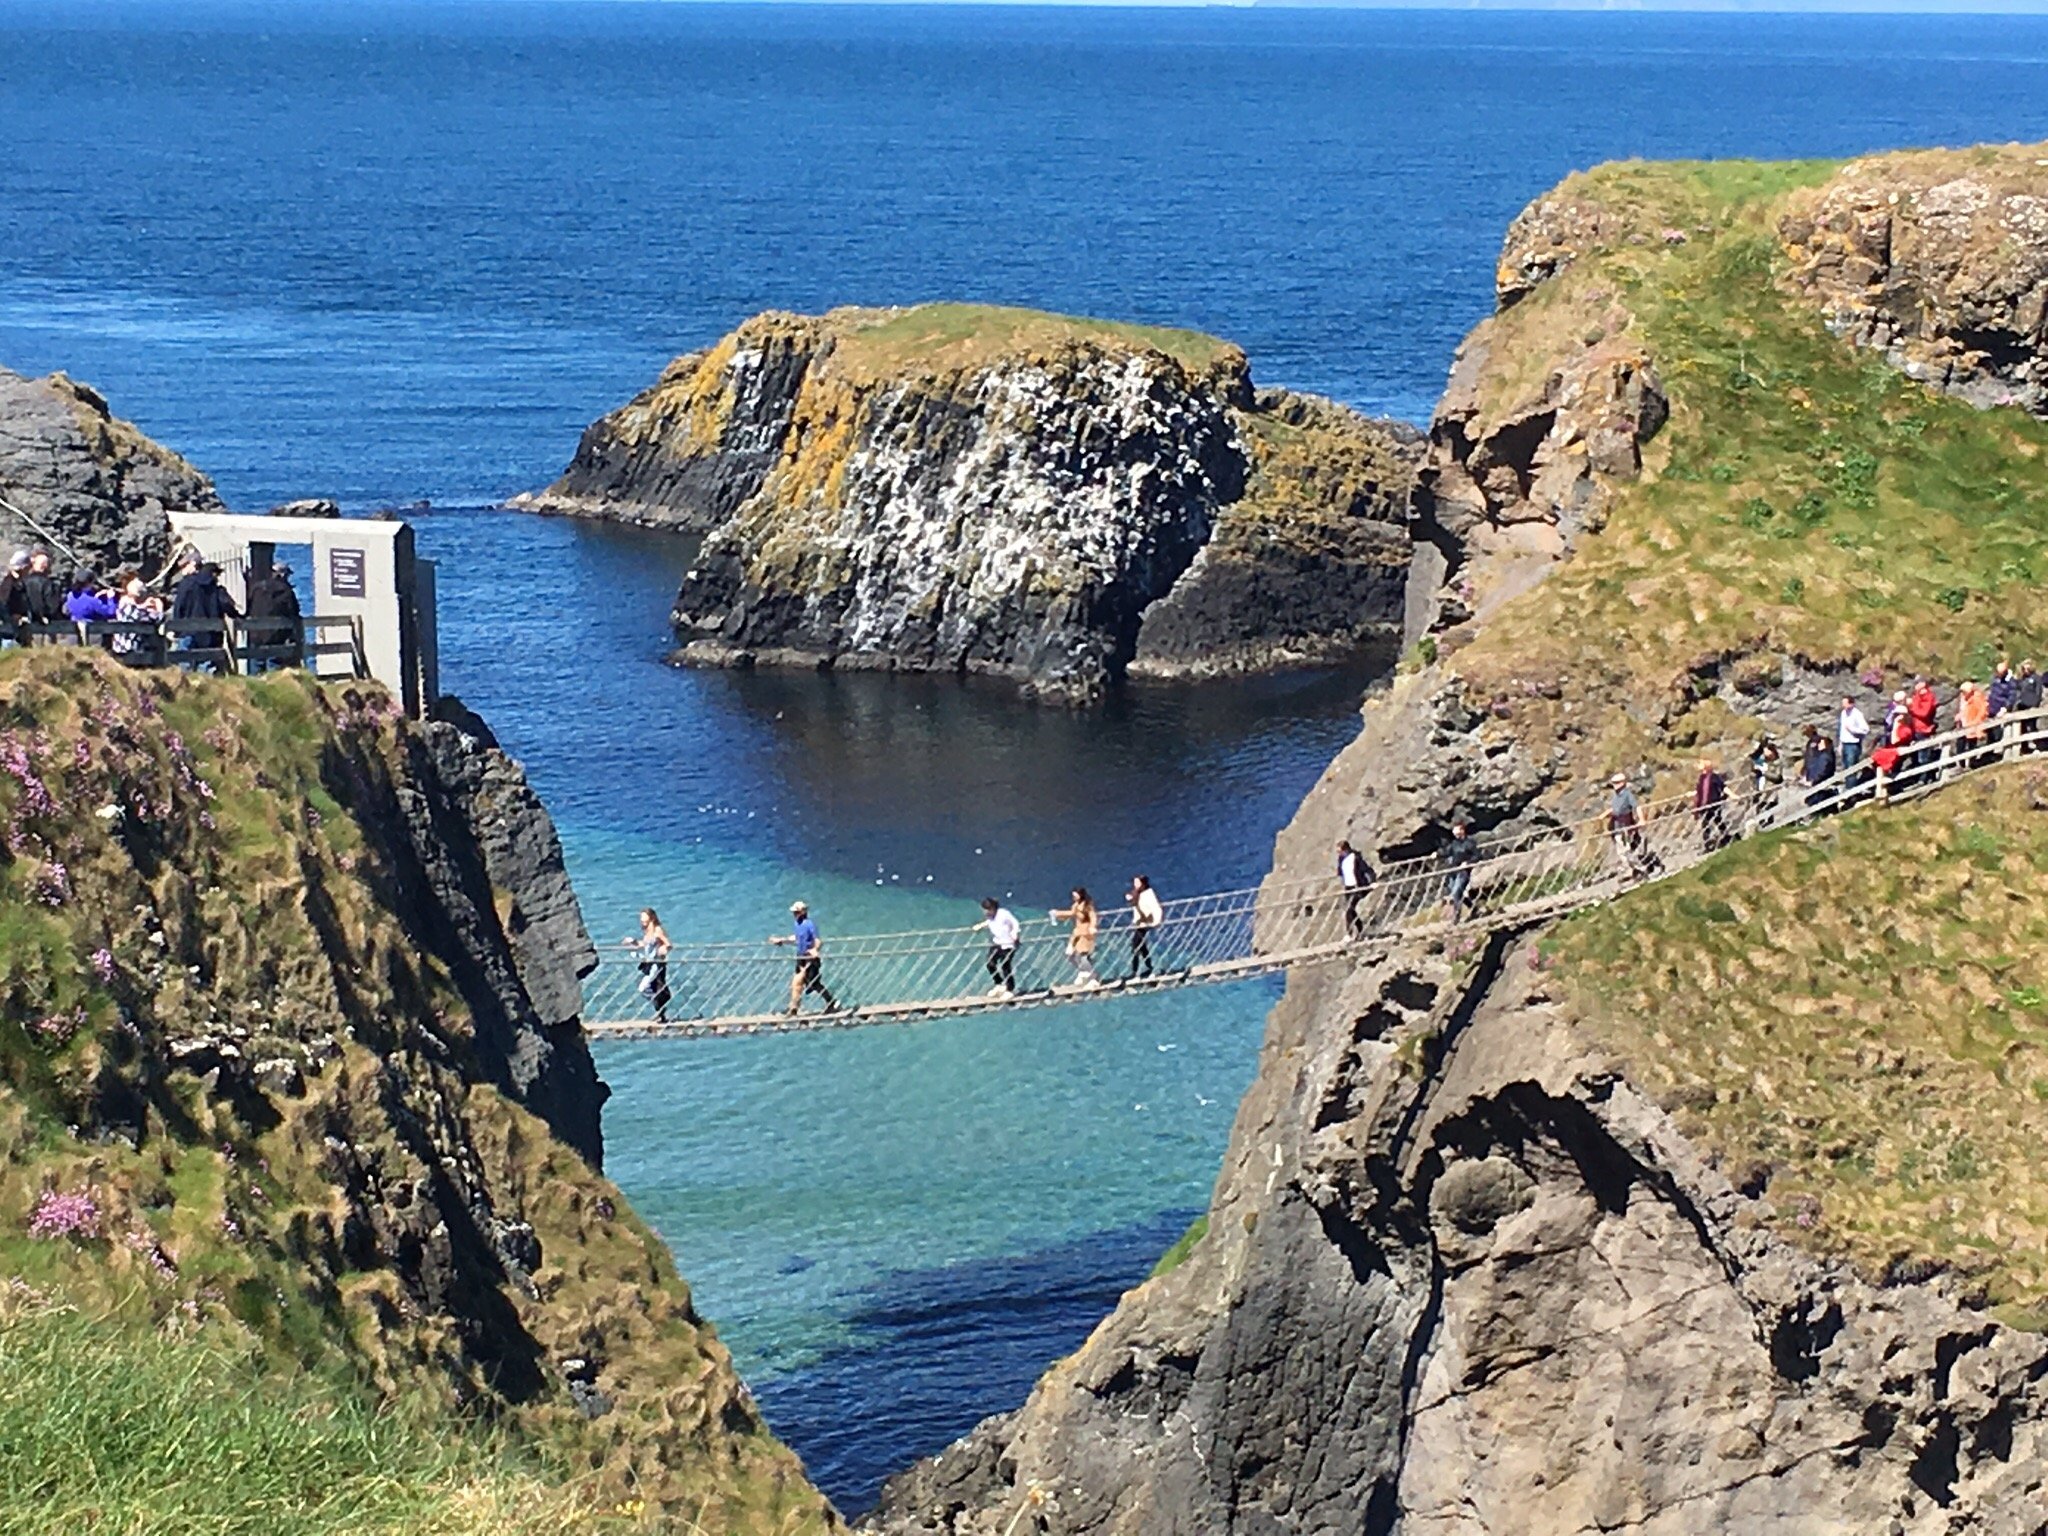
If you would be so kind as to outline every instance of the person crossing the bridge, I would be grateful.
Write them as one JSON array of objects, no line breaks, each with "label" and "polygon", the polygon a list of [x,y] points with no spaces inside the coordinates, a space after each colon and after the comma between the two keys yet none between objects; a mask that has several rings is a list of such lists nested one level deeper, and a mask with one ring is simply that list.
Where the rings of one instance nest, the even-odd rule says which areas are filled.
[{"label": "person crossing the bridge", "polygon": [[1715,761],[1708,757],[1700,761],[1692,803],[1693,812],[1700,831],[1703,853],[1713,853],[1726,846],[1732,838],[1727,818],[1727,784]]},{"label": "person crossing the bridge", "polygon": [[1015,997],[1017,989],[1015,966],[1017,951],[1021,941],[1021,926],[1017,918],[993,897],[985,897],[980,903],[984,918],[969,931],[986,931],[990,939],[986,967],[993,984],[988,995],[993,998]]},{"label": "person crossing the bridge", "polygon": [[1647,845],[1642,827],[1642,815],[1640,805],[1625,773],[1617,771],[1610,779],[1611,794],[1605,820],[1610,839],[1626,870],[1633,878],[1643,879],[1655,872],[1657,861]]},{"label": "person crossing the bridge", "polygon": [[[2043,679],[2031,659],[2022,659],[2015,682],[2014,711],[2024,714],[2040,710],[2043,705]],[[2043,723],[2037,719],[2022,722],[2020,726],[2022,750],[2031,753],[2040,749],[2038,738],[2043,730]]]},{"label": "person crossing the bridge", "polygon": [[1336,849],[1336,872],[1344,897],[1345,924],[1348,937],[1355,940],[1365,936],[1366,924],[1360,910],[1375,877],[1363,857],[1347,840],[1339,840]]},{"label": "person crossing the bridge", "polygon": [[1452,836],[1439,852],[1439,863],[1446,875],[1445,890],[1446,922],[1460,922],[1468,915],[1474,870],[1480,861],[1479,845],[1470,832],[1469,822],[1460,816],[1452,823]]},{"label": "person crossing the bridge", "polygon": [[1071,922],[1072,931],[1067,942],[1066,952],[1075,972],[1078,985],[1085,990],[1099,988],[1101,984],[1094,967],[1094,956],[1099,928],[1099,912],[1085,887],[1074,887],[1070,906],[1065,909],[1054,909],[1048,914],[1053,922]]},{"label": "person crossing the bridge", "polygon": [[824,999],[827,1012],[838,1012],[841,1005],[822,980],[822,944],[818,928],[809,915],[807,904],[800,899],[791,904],[793,931],[791,935],[770,937],[769,943],[776,946],[795,946],[795,969],[791,983],[788,1013],[794,1015],[800,1013],[803,996],[814,993]]},{"label": "person crossing the bridge", "polygon": [[667,1023],[667,1009],[672,999],[667,969],[672,944],[656,912],[649,907],[639,912],[640,931],[637,937],[629,937],[623,942],[637,950],[639,977],[637,990],[653,1004],[657,1023]]},{"label": "person crossing the bridge", "polygon": [[1154,936],[1164,920],[1163,903],[1145,874],[1134,875],[1126,900],[1133,912],[1130,946],[1130,979],[1153,976],[1155,972],[1153,949]]}]

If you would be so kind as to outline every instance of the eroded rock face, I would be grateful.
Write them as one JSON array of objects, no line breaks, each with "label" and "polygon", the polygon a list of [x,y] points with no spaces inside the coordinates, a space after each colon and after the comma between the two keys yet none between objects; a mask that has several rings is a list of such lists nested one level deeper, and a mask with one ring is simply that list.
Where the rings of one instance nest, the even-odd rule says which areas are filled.
[{"label": "eroded rock face", "polygon": [[1466,958],[1401,956],[1351,975],[1297,975],[1271,1024],[1258,1081],[1241,1110],[1206,1235],[1180,1268],[1135,1290],[1081,1350],[1047,1374],[1026,1405],[890,1484],[869,1527],[889,1534],[1355,1532],[1457,1536],[1866,1532],[2037,1532],[2045,1472],[2048,1341],[1999,1327],[1936,1286],[1880,1287],[1791,1251],[1763,1230],[1760,1202],[1734,1188],[1558,1009],[1519,943],[1505,937]]},{"label": "eroded rock face", "polygon": [[987,673],[1028,681],[1049,697],[1097,696],[1132,649],[1143,609],[1169,591],[1206,541],[1220,509],[1243,494],[1247,468],[1223,401],[1191,389],[1171,361],[1078,348],[1067,355],[954,381],[943,394],[912,385],[846,404],[864,447],[846,456],[828,493],[800,501],[797,487],[779,487],[709,535],[678,596],[675,618],[687,654],[703,658],[829,658],[835,666]]},{"label": "eroded rock face", "polygon": [[[209,480],[180,457],[148,439],[133,425],[113,415],[103,396],[59,373],[34,381],[0,368],[0,493],[60,542],[106,571],[128,560],[155,568],[169,552],[169,509],[220,510],[222,505]],[[11,547],[50,542],[22,520],[0,507],[0,535]],[[66,554],[52,548],[61,568]]]},{"label": "eroded rock face", "polygon": [[[1603,527],[1617,485],[1637,480],[1645,471],[1645,451],[1669,418],[1670,406],[1653,357],[1626,306],[1610,292],[1575,292],[1563,315],[1533,322],[1518,306],[1543,283],[1564,280],[1581,255],[1626,238],[1649,241],[1592,200],[1554,197],[1533,204],[1513,224],[1498,268],[1498,313],[1477,326],[1460,347],[1431,424],[1417,535],[1437,552],[1428,574],[1454,578],[1410,614],[1410,638],[1437,624],[1455,624],[1519,593],[1568,553],[1578,534]],[[1683,239],[1675,229],[1653,238]]]},{"label": "eroded rock face", "polygon": [[1409,531],[1398,514],[1408,506],[1423,454],[1421,435],[1399,424],[1370,422],[1327,400],[1280,391],[1259,391],[1255,416],[1239,416],[1254,464],[1249,493],[1217,516],[1210,539],[1165,598],[1145,609],[1129,673],[1147,677],[1208,677],[1346,660],[1393,645],[1412,553]]},{"label": "eroded rock face", "polygon": [[1876,349],[1909,375],[1982,406],[2012,405],[2048,416],[2048,145],[1884,157],[1851,163],[1784,217],[1779,233],[1795,264],[1789,281],[1819,306],[1830,328],[1857,345]]},{"label": "eroded rock face", "polygon": [[1329,403],[1253,390],[1242,352],[1209,339],[1008,311],[932,309],[759,316],[708,352],[677,360],[654,388],[591,428],[564,478],[517,505],[705,532],[673,613],[684,662],[975,673],[1010,678],[1044,699],[1090,703],[1133,664],[1153,675],[1204,675],[1346,658],[1389,640],[1398,628],[1413,464],[1394,433]]},{"label": "eroded rock face", "polygon": [[556,827],[517,763],[503,752],[484,722],[450,695],[437,702],[434,715],[407,744],[416,772],[397,792],[407,834],[427,886],[417,919],[423,927],[444,928],[480,992],[478,1045],[492,1077],[596,1167],[602,1167],[601,1109],[610,1092],[599,1079],[580,1027],[580,981],[598,962],[566,870]]}]

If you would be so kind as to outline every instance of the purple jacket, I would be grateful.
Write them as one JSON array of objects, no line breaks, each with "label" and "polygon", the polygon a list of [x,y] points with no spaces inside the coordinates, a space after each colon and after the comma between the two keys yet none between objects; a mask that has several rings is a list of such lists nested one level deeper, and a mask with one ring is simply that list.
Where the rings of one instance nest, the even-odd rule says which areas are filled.
[{"label": "purple jacket", "polygon": [[64,600],[64,615],[73,622],[106,622],[115,620],[118,604],[111,595],[86,590],[70,592]]}]

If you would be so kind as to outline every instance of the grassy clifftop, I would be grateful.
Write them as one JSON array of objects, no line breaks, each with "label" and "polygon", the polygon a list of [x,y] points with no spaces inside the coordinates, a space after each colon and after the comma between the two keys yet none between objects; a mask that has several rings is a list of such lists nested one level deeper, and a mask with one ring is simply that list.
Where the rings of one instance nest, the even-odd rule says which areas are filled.
[{"label": "grassy clifftop", "polygon": [[[574,1529],[593,1519],[621,1529],[685,1518],[732,1533],[827,1530],[830,1512],[765,1429],[658,1239],[506,1081],[503,907],[447,803],[425,735],[376,690],[317,686],[300,674],[228,681],[128,672],[94,653],[37,652],[0,659],[0,1343],[0,1485],[32,1491],[0,1513],[0,1530],[81,1529],[65,1511],[127,1510],[121,1530]],[[103,1462],[45,1465],[64,1422],[83,1422],[104,1379],[132,1409]],[[292,1466],[235,1466],[277,1446],[304,1456]],[[191,1404],[219,1392],[232,1412],[196,1423]],[[46,1401],[55,1417],[14,1433]]]},{"label": "grassy clifftop", "polygon": [[1243,368],[1244,354],[1232,344],[1195,331],[1063,315],[1015,307],[942,302],[897,309],[840,308],[828,312],[817,324],[836,341],[834,365],[865,381],[899,377],[908,372],[930,373],[970,371],[998,361],[1045,355],[1067,345],[1086,344],[1107,349],[1163,353],[1198,377],[1221,367]]},{"label": "grassy clifftop", "polygon": [[1917,802],[1744,842],[1691,871],[1565,923],[1545,947],[1590,1025],[1627,1061],[1631,1078],[1661,1098],[1741,1183],[1766,1184],[1777,1224],[1793,1240],[1856,1260],[1871,1275],[1916,1276],[1951,1267],[1971,1277],[2008,1319],[2048,1327],[2048,1189],[2038,1176],[2048,1119],[2048,767],[2015,765]]},{"label": "grassy clifftop", "polygon": [[[1821,308],[1790,281],[1805,252],[1787,234],[1841,171],[1831,164],[1624,164],[1573,177],[1529,212],[1502,265],[1503,311],[1491,320],[1479,393],[1493,412],[1536,400],[1552,370],[1583,348],[1625,337],[1651,357],[1669,399],[1670,419],[1645,448],[1642,478],[1615,484],[1603,522],[1576,535],[1571,556],[1532,592],[1500,605],[1457,658],[1461,672],[1502,691],[1517,677],[1553,674],[1578,696],[1658,701],[1683,714],[1696,676],[1746,656],[1790,656],[1847,669],[1981,671],[1998,651],[2048,653],[2048,621],[2037,594],[2048,569],[2048,425],[2017,409],[1980,410],[1917,383],[1876,352],[1855,350],[1826,326]],[[1901,179],[1948,171],[2002,178],[2039,148],[1958,152],[1949,162],[1898,156]],[[1673,737],[1710,739],[1719,721],[1677,722]],[[1861,163],[1881,180],[1892,157]]]},{"label": "grassy clifftop", "polygon": [[[1856,163],[1623,163],[1570,178],[1516,221],[1499,269],[1501,307],[1468,345],[1459,422],[1499,433],[1468,461],[1497,524],[1478,519],[1469,619],[1448,631],[1445,664],[1487,708],[1486,734],[1514,737],[1550,776],[1547,795],[1589,803],[1611,768],[1647,765],[1661,795],[1688,788],[1697,755],[1735,761],[1756,728],[1830,722],[1831,689],[1860,695],[1868,712],[1909,673],[1985,679],[1999,655],[2048,660],[2048,422],[2002,399],[1999,370],[2024,383],[2033,364],[2001,340],[2041,322],[2023,298],[2048,270],[2028,199],[2048,187],[2040,145],[1876,156]],[[2048,770],[2024,763],[1914,804],[1760,838],[1562,926],[1547,945],[1584,1018],[1740,1182],[1765,1187],[1786,1235],[1885,1276],[1960,1270],[2013,1320],[2048,1323],[2047,1211],[2034,1170],[2048,1126],[2048,1013],[2039,961],[2048,950]],[[1556,470],[1586,457],[1607,375],[1583,362],[1618,347],[1653,370],[1669,411],[1639,430],[1640,460],[1612,455],[1584,509],[1544,505],[1546,485],[1586,485]],[[1916,316],[1884,318],[1899,291],[1926,296]]]}]

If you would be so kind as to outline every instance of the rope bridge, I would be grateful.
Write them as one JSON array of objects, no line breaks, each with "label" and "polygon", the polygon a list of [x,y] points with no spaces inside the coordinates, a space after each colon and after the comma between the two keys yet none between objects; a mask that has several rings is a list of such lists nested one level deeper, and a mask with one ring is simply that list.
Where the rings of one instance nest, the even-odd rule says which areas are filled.
[{"label": "rope bridge", "polygon": [[632,945],[611,949],[584,981],[585,1028],[593,1037],[718,1037],[854,1027],[1076,1002],[1235,981],[1380,950],[1399,942],[1527,925],[1600,903],[1637,884],[1674,875],[1743,836],[1816,816],[1930,792],[1955,778],[2016,758],[2027,744],[2048,748],[2048,709],[2004,715],[1984,733],[1953,732],[1923,740],[1887,777],[1866,761],[1820,786],[1731,797],[1714,811],[1696,811],[1689,794],[1641,803],[1635,828],[1614,832],[1604,813],[1575,822],[1543,825],[1482,845],[1476,861],[1448,868],[1439,854],[1388,862],[1363,892],[1345,892],[1332,874],[1162,902],[1164,919],[1148,930],[1149,968],[1134,950],[1135,915],[1130,908],[1102,911],[1095,957],[1098,984],[1079,981],[1066,955],[1067,929],[1045,917],[1021,920],[1014,994],[990,994],[986,936],[962,927],[824,939],[820,979],[839,1007],[807,997],[803,1013],[787,1012],[794,951],[759,941],[674,945],[665,964],[668,1001],[657,1011],[650,977]]}]

